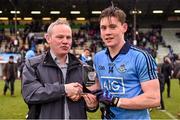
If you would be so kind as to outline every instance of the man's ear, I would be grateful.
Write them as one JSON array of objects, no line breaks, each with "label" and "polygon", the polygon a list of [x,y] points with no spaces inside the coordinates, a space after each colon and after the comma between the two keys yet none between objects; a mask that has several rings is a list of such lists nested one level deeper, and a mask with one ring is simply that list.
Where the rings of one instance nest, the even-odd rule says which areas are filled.
[{"label": "man's ear", "polygon": [[127,23],[123,23],[124,32],[126,32],[128,28],[128,27]]},{"label": "man's ear", "polygon": [[44,37],[46,40],[48,44],[50,41],[50,37],[48,33],[47,32],[44,36]]}]

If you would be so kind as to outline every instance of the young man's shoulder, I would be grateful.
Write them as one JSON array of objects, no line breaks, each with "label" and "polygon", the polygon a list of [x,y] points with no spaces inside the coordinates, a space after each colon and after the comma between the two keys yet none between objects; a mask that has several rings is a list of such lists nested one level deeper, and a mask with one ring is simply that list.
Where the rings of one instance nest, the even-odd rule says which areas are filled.
[{"label": "young man's shoulder", "polygon": [[102,56],[106,54],[106,50],[102,50],[98,52],[94,55],[97,56]]},{"label": "young man's shoulder", "polygon": [[148,52],[142,49],[135,46],[131,46],[131,48],[129,52],[132,54],[137,55],[139,58],[141,56],[142,57],[151,55],[148,53]]}]

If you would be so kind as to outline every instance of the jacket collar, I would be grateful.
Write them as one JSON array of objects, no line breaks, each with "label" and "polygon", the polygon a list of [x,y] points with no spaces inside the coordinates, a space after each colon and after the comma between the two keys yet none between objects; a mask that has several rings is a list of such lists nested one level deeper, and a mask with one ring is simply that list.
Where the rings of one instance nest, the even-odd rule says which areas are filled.
[{"label": "jacket collar", "polygon": [[[52,57],[56,64],[60,63],[59,62],[59,61],[52,50],[50,50],[50,53]],[[68,54],[65,62],[67,65],[69,63]]]},{"label": "jacket collar", "polygon": [[[68,65],[68,69],[71,69],[77,66],[77,65],[81,65],[80,60],[77,59],[79,58],[76,58],[73,54],[69,53],[68,54],[68,62],[69,60]],[[53,58],[50,52],[51,51],[48,51],[45,56],[43,63],[43,65],[47,66],[58,67]]]}]

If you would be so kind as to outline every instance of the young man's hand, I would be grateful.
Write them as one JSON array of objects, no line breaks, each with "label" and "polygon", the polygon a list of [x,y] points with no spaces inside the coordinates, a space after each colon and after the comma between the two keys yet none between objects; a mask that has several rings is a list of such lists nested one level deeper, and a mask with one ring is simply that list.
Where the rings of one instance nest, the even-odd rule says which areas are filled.
[{"label": "young man's hand", "polygon": [[82,94],[83,97],[86,103],[87,107],[91,110],[92,110],[96,109],[98,105],[98,100],[97,102],[96,96],[90,93],[85,93],[87,94]]},{"label": "young man's hand", "polygon": [[100,103],[104,103],[106,105],[117,106],[117,104],[119,100],[119,98],[117,98],[113,97],[113,96],[110,92],[106,90],[100,90],[102,89],[98,90],[95,92],[93,93],[97,96],[97,100],[98,99]]}]

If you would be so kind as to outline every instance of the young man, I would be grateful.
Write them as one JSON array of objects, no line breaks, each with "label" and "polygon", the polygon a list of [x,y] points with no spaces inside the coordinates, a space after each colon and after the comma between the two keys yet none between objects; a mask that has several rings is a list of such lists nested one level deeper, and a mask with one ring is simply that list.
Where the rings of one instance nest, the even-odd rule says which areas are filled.
[{"label": "young man", "polygon": [[100,27],[101,37],[103,41],[107,47],[107,49],[101,51],[96,54],[94,58],[94,64],[97,74],[98,80],[96,80],[96,84],[88,88],[91,90],[95,90],[101,88],[102,90],[101,94],[102,95],[98,94],[99,101],[105,104],[102,106],[104,107],[103,112],[103,118],[114,119],[150,119],[150,114],[149,116],[148,108],[156,107],[160,105],[160,92],[159,83],[156,70],[156,63],[150,55],[143,51],[139,49],[134,47],[128,43],[124,39],[124,33],[127,31],[126,16],[124,12],[118,8],[114,7],[109,7],[102,11],[100,18]]},{"label": "young man", "polygon": [[[64,21],[59,19],[52,23],[49,27],[45,36],[46,39],[50,47],[50,51],[39,56],[37,56],[27,60],[25,66],[23,70],[22,79],[22,94],[25,102],[32,105],[36,104],[40,104],[40,108],[39,115],[36,116],[36,118],[43,119],[87,119],[86,111],[87,107],[92,109],[97,106],[97,102],[95,96],[90,93],[82,96],[83,89],[82,66],[79,60],[73,55],[69,53],[72,43],[72,31],[67,21]],[[32,118],[31,116],[27,118]]]}]

